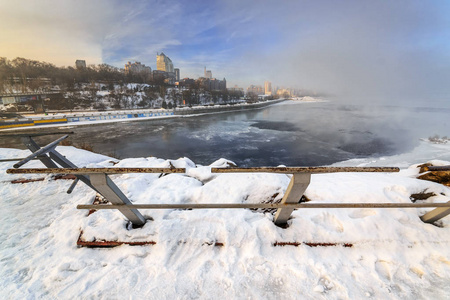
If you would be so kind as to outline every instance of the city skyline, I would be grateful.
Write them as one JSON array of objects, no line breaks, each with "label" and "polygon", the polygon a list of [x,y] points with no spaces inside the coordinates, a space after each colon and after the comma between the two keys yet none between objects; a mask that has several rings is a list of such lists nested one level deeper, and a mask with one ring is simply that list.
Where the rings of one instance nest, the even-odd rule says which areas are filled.
[{"label": "city skyline", "polygon": [[129,61],[139,61],[155,70],[154,56],[159,52],[167,53],[184,77],[201,78],[205,65],[218,78],[227,78],[230,84],[244,87],[269,81],[276,84],[346,96],[353,99],[387,99],[409,97],[442,99],[450,95],[447,80],[450,75],[450,3],[438,1],[400,1],[385,3],[353,1],[290,1],[282,4],[272,1],[255,2],[251,1],[126,1],[24,1],[17,3],[5,0],[0,0],[0,57],[11,59],[18,57],[51,62],[58,66],[72,66],[76,59],[86,60],[88,64],[106,63],[121,68]]}]

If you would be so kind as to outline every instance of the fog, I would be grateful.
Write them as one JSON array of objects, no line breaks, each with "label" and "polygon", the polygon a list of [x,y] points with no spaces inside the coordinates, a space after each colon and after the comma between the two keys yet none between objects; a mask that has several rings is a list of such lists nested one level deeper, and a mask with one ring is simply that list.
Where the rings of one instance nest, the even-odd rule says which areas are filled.
[{"label": "fog", "polygon": [[300,87],[318,92],[324,92],[346,102],[363,103],[403,103],[407,102],[422,103],[433,101],[444,104],[449,102],[450,90],[448,82],[450,78],[450,12],[448,3],[433,1],[312,1],[265,2],[255,7],[252,2],[244,4],[240,1],[228,6],[229,12],[245,9],[251,11],[258,10],[253,15],[267,23],[263,28],[269,33],[263,39],[275,41],[271,51],[258,50],[262,43],[256,40],[239,61],[250,72],[257,75],[260,81],[270,77],[275,84]]},{"label": "fog", "polygon": [[[109,124],[92,124],[88,126],[75,126],[69,128],[76,133],[69,138],[78,147],[84,144],[91,145],[96,152],[121,158],[150,156],[169,158],[187,157],[200,164],[207,165],[221,157],[229,159],[241,166],[276,166],[281,164],[289,166],[308,166],[327,165],[352,159],[365,159],[369,161],[414,152],[416,148],[425,145],[421,140],[435,135],[448,136],[450,109],[422,109],[400,107],[380,106],[375,110],[369,110],[361,105],[346,105],[330,102],[316,102],[287,101],[261,109],[207,115],[183,118],[176,118],[134,122],[121,122]],[[24,148],[20,138],[0,138],[0,147]],[[444,148],[439,153],[424,154],[424,160],[411,161],[403,166],[428,160],[432,157],[436,159],[444,159],[450,155]],[[37,137],[39,144],[45,145],[53,140],[54,136]]]}]

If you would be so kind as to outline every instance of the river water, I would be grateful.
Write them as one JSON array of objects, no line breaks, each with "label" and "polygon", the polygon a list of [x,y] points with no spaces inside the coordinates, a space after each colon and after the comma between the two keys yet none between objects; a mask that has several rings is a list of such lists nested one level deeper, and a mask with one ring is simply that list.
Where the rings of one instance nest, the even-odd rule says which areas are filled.
[{"label": "river water", "polygon": [[[403,153],[411,150],[418,144],[420,139],[435,135],[449,135],[450,109],[446,108],[345,105],[331,102],[306,102],[288,101],[264,108],[250,111],[223,113],[199,116],[146,121],[125,122],[75,127],[69,128],[76,133],[70,138],[75,146],[84,143],[91,144],[96,152],[108,155],[113,154],[119,158],[151,156],[174,159],[185,156],[200,164],[207,165],[219,158],[226,158],[232,160],[239,166],[311,166],[326,165],[353,158],[374,157]],[[0,147],[9,147],[24,148],[19,139],[0,137]],[[56,137],[39,138],[42,146]]]}]

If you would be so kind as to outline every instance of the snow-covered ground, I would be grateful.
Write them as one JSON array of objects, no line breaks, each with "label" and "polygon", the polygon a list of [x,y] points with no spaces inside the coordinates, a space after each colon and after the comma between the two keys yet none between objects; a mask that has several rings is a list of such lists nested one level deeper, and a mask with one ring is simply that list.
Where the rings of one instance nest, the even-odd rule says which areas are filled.
[{"label": "snow-covered ground", "polygon": [[[423,223],[419,217],[431,209],[302,209],[295,210],[286,230],[273,225],[273,214],[246,210],[140,210],[147,217],[153,219],[140,229],[127,229],[127,222],[117,210],[102,210],[87,216],[87,211],[77,210],[75,205],[92,203],[95,193],[80,182],[71,195],[65,193],[72,180],[52,180],[50,175],[7,175],[4,170],[12,167],[13,162],[0,163],[0,298],[5,299],[72,299],[76,298],[131,299],[298,299],[446,299],[450,293],[450,217],[443,218],[437,226]],[[134,203],[252,203],[281,199],[290,180],[289,175],[269,174],[211,174],[209,166],[199,166],[187,158],[168,160],[151,157],[118,160],[71,147],[56,148],[80,167],[167,167],[171,165],[187,168],[187,174],[131,174],[110,176]],[[437,164],[446,164],[444,153],[450,153],[450,144],[438,145],[424,141],[413,153],[378,159],[350,161],[339,165],[402,165],[401,173],[345,173],[314,175],[305,195],[314,203],[388,202],[411,203],[410,194],[426,191],[435,193],[425,202],[446,202],[450,200],[450,189],[442,185],[415,179],[419,169],[413,164],[438,159]],[[84,240],[155,241],[156,245],[138,246],[124,245],[108,249],[77,248],[76,243],[82,230]],[[0,158],[25,157],[29,151],[2,148]],[[22,184],[11,184],[12,179],[41,177],[46,180]],[[338,246],[312,247],[304,243],[337,243]],[[299,246],[273,246],[277,242],[297,242]],[[25,167],[42,167],[39,161],[31,161]],[[212,161],[213,166],[225,166],[227,160]],[[223,243],[222,247],[214,246],[214,242]],[[344,248],[344,243],[353,244]]]}]

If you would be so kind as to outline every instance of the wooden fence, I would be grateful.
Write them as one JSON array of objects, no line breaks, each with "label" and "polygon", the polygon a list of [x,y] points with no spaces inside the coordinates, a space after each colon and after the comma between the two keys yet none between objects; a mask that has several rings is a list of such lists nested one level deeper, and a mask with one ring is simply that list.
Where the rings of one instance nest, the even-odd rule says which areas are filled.
[{"label": "wooden fence", "polygon": [[[343,172],[399,172],[399,168],[389,167],[268,167],[246,168],[212,168],[211,173],[253,173],[258,172],[271,173],[294,174],[280,203],[230,204],[133,204],[108,175],[113,174],[138,173],[186,173],[186,169],[182,168],[79,168],[56,150],[56,145],[74,132],[56,132],[15,134],[11,135],[7,134],[2,136],[14,136],[22,138],[23,142],[32,153],[27,158],[15,159],[20,161],[14,165],[14,169],[8,169],[6,173],[13,174],[74,174],[76,178],[66,193],[70,194],[75,187],[78,181],[81,181],[108,200],[113,205],[78,205],[77,209],[117,209],[129,219],[135,227],[143,226],[146,221],[138,209],[231,209],[254,208],[277,208],[274,220],[275,224],[281,226],[286,224],[293,210],[297,208],[305,209],[310,208],[407,208],[437,207],[420,218],[425,222],[432,223],[450,214],[450,202],[446,203],[299,203],[310,182],[312,174]],[[32,138],[47,135],[64,134],[68,134],[41,148]],[[48,168],[34,169],[18,169],[32,159],[38,159]],[[450,171],[450,166],[446,167],[429,167],[430,170],[441,171]]]},{"label": "wooden fence", "polygon": [[129,200],[107,175],[114,174],[137,173],[186,173],[186,169],[182,168],[53,168],[31,169],[8,169],[6,173],[13,174],[72,174],[88,178],[92,187],[109,201],[113,205],[78,205],[77,209],[118,209],[136,226],[142,226],[146,221],[137,209],[221,209],[270,208],[277,209],[274,219],[275,224],[281,226],[285,225],[294,209],[321,208],[321,209],[334,208],[418,208],[436,207],[437,208],[421,217],[424,222],[431,223],[450,214],[450,203],[321,203],[298,203],[310,182],[311,174],[346,172],[398,172],[399,168],[387,167],[259,167],[257,168],[212,168],[211,173],[252,173],[256,172],[289,174],[293,175],[283,198],[280,203],[232,204],[228,203],[182,204],[132,204]]}]

